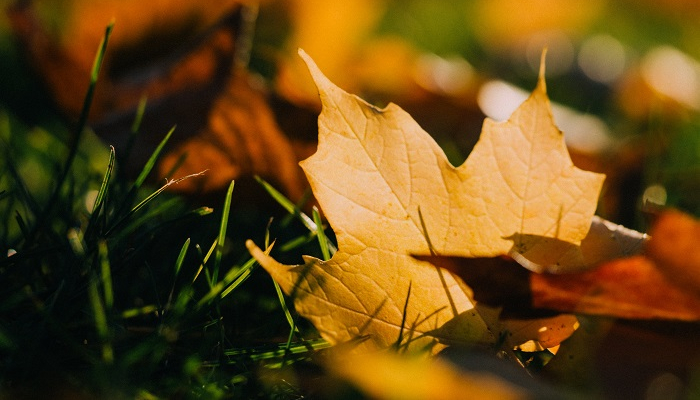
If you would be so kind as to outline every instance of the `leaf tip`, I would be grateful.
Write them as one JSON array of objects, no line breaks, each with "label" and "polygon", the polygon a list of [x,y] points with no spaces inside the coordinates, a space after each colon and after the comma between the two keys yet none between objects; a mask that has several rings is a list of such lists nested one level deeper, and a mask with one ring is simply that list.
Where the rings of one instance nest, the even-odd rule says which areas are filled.
[{"label": "leaf tip", "polygon": [[545,71],[546,69],[546,57],[548,48],[544,47],[542,50],[540,64],[538,79],[538,90],[540,87],[542,91],[546,93]]},{"label": "leaf tip", "polygon": [[297,52],[300,57],[306,61],[311,58],[310,57],[305,51],[303,48],[298,48]]},{"label": "leaf tip", "polygon": [[299,48],[298,53],[305,63],[311,74],[313,79],[317,86],[320,86],[321,80],[327,80],[327,79],[313,59],[310,55],[303,50],[304,49]]},{"label": "leaf tip", "polygon": [[260,248],[250,239],[249,239],[245,241],[246,248],[247,248],[249,252],[254,258],[259,259],[259,257],[264,255],[264,254]]},{"label": "leaf tip", "polygon": [[271,243],[264,251],[260,248],[250,239],[247,239],[245,245],[252,257],[256,259],[259,263],[263,264],[263,261],[267,259],[272,259],[269,255],[275,242]]}]

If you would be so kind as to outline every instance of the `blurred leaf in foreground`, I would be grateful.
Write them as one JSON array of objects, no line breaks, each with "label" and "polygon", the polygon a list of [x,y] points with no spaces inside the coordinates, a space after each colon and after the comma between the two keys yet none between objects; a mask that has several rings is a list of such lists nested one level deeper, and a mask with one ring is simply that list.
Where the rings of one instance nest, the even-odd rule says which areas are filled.
[{"label": "blurred leaf in foreground", "polygon": [[423,357],[409,357],[387,352],[374,352],[372,353],[350,355],[346,354],[338,355],[327,365],[331,371],[354,385],[364,393],[375,399],[435,400],[460,399],[523,399],[530,398],[532,394],[495,374],[485,371],[463,371],[450,363],[439,358],[431,359]]}]

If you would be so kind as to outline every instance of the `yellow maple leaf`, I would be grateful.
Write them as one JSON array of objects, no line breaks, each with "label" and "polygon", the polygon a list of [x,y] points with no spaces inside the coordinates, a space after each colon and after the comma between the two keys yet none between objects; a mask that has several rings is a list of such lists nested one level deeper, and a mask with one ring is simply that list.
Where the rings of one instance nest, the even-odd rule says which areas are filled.
[{"label": "yellow maple leaf", "polygon": [[[565,146],[562,134],[554,124],[542,72],[536,89],[507,122],[501,123],[486,120],[480,140],[464,164],[456,168],[450,164],[440,147],[407,113],[394,104],[379,109],[340,89],[325,77],[308,55],[301,51],[319,90],[323,108],[319,121],[319,143],[317,153],[301,163],[314,193],[337,236],[339,250],[327,263],[307,256],[303,265],[291,266],[280,264],[249,242],[250,252],[294,300],[297,311],[310,320],[329,342],[336,343],[364,336],[362,347],[386,347],[398,341],[411,345],[495,342],[501,332],[496,311],[473,305],[470,289],[458,278],[428,263],[414,259],[411,255],[430,253],[485,257],[506,254],[519,245],[517,237],[552,238],[574,244],[580,243],[589,230],[604,176],[580,170],[573,165]],[[529,240],[527,245],[530,250],[547,241]],[[562,323],[558,318],[548,324]]]}]

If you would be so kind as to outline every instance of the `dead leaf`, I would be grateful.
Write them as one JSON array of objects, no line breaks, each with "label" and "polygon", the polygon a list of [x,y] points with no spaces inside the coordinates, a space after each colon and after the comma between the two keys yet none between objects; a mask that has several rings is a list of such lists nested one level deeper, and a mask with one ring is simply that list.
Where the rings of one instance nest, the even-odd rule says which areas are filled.
[{"label": "dead leaf", "polygon": [[551,310],[563,313],[598,315],[629,319],[662,319],[682,321],[700,321],[700,297],[683,289],[669,281],[661,271],[646,257],[639,255],[610,261],[588,271],[565,274],[535,273],[525,270],[515,261],[502,258],[487,259],[454,257],[424,258],[459,275],[474,291],[474,299],[495,307],[502,306],[504,315],[513,317],[539,315],[533,310]]},{"label": "dead leaf", "polygon": [[[137,105],[142,95],[148,95],[151,100],[180,90],[184,87],[195,87],[212,79],[221,60],[209,59],[205,56],[188,57],[198,47],[193,38],[206,38],[206,31],[237,10],[242,2],[235,0],[227,0],[206,6],[194,1],[156,0],[146,3],[135,0],[111,0],[101,1],[69,0],[58,3],[36,0],[16,3],[8,10],[13,29],[34,69],[44,81],[59,107],[74,119],[79,115],[88,85],[92,64],[106,26],[113,20],[115,25],[94,97],[91,116],[93,121],[101,119],[108,113],[132,109]],[[233,59],[233,40],[213,43],[210,56]]]},{"label": "dead leaf", "polygon": [[[157,177],[168,177],[175,167],[177,176],[208,170],[204,176],[183,182],[173,189],[181,192],[199,195],[224,188],[231,180],[259,175],[279,186],[288,197],[297,200],[301,198],[306,184],[297,163],[297,159],[288,137],[281,131],[267,102],[266,94],[258,82],[244,71],[239,71],[194,90],[183,91],[147,108],[141,127],[142,134],[137,136],[126,170],[132,175],[137,174],[166,132],[175,124],[176,129],[157,167]],[[95,126],[95,130],[102,139],[122,150],[128,146],[129,128],[133,120],[133,114],[127,114]]]},{"label": "dead leaf", "polygon": [[[511,319],[504,322],[509,339],[513,343],[525,343],[530,341],[537,345],[537,350],[541,350],[549,348],[553,348],[560,344],[562,340],[568,338],[578,327],[577,319],[574,315],[566,314],[562,314],[552,317],[524,320]],[[537,351],[533,349],[528,350],[519,345],[521,350],[528,351]]]},{"label": "dead leaf", "polygon": [[[85,95],[92,61],[106,24],[115,17],[114,35],[109,44],[102,75],[98,82],[91,115],[93,129],[107,143],[115,146],[118,155],[124,156],[131,140],[131,129],[139,102],[145,95],[149,100],[127,164],[121,166],[130,176],[136,176],[164,136],[173,126],[177,126],[157,168],[154,180],[176,176],[186,175],[208,170],[204,177],[184,181],[173,187],[176,191],[198,195],[225,188],[231,180],[260,175],[278,185],[293,200],[300,199],[306,186],[289,139],[280,129],[269,105],[268,94],[263,84],[239,65],[239,36],[245,27],[246,9],[238,7],[239,1],[227,1],[210,8],[198,6],[194,2],[174,3],[169,0],[160,0],[145,7],[132,1],[95,3],[76,0],[68,4],[68,15],[77,16],[76,22],[67,23],[66,30],[76,36],[55,37],[37,16],[38,6],[31,3],[13,9],[12,18],[16,32],[25,44],[32,64],[45,80],[59,107],[70,116],[77,117]],[[157,49],[157,44],[185,35],[173,48]],[[123,60],[133,60],[151,52],[157,55],[146,63],[143,59],[131,64]],[[173,10],[164,20],[159,11],[169,7]],[[196,26],[186,26],[191,18]],[[150,42],[154,35],[161,39]]]},{"label": "dead leaf", "polygon": [[658,318],[688,321],[700,319],[700,297],[690,295],[669,282],[651,262],[641,256],[608,262],[593,270],[574,275],[533,274],[530,280],[533,292],[533,305],[537,308],[557,308],[566,312],[583,313],[613,316],[631,319],[643,319]]},{"label": "dead leaf", "polygon": [[326,339],[334,344],[367,335],[362,347],[386,347],[399,340],[404,344],[415,345],[459,343],[493,343],[500,328],[494,310],[475,308],[471,298],[471,290],[458,279],[410,256],[431,251],[475,257],[506,254],[514,245],[508,238],[518,233],[551,237],[577,244],[587,235],[604,176],[575,169],[567,153],[562,134],[554,125],[542,75],[533,95],[504,124],[486,120],[481,138],[465,163],[457,168],[450,165],[441,149],[405,112],[394,104],[380,110],[341,90],[327,79],[306,54],[302,52],[319,89],[324,109],[319,119],[319,145],[317,153],[302,163],[313,190],[338,238],[339,250],[327,263],[306,256],[304,265],[286,266],[265,255],[249,241],[249,250],[294,301],[299,313],[312,321]]}]

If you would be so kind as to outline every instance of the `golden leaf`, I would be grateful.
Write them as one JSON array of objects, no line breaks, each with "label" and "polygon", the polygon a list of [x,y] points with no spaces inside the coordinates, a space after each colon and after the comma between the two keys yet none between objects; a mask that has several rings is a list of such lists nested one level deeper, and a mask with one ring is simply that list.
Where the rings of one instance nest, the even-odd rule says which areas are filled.
[{"label": "golden leaf", "polygon": [[524,245],[530,250],[549,244],[547,240],[531,240],[519,244],[518,235],[555,239],[578,245],[588,232],[604,176],[580,170],[572,164],[561,134],[554,124],[542,72],[536,89],[507,122],[501,123],[486,120],[480,140],[464,164],[456,168],[451,165],[438,145],[409,115],[394,104],[379,109],[338,88],[323,75],[307,54],[301,52],[319,89],[323,110],[319,119],[319,144],[317,153],[301,163],[316,196],[337,236],[339,250],[328,263],[308,257],[302,266],[286,266],[265,255],[250,241],[249,250],[286,292],[294,297],[297,310],[312,322],[329,342],[337,343],[366,335],[363,347],[385,347],[400,340],[407,345],[495,342],[499,335],[500,327],[495,310],[476,307],[471,299],[471,290],[455,276],[410,255],[430,253],[487,257],[505,254]]}]

